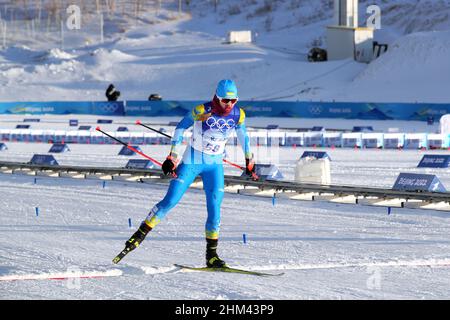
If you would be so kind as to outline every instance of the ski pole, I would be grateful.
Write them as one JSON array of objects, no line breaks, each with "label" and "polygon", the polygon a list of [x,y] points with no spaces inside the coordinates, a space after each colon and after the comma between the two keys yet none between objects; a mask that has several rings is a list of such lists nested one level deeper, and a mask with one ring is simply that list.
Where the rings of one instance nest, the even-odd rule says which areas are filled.
[{"label": "ski pole", "polygon": [[144,124],[139,121],[141,120],[137,120],[136,123],[138,125],[140,125],[146,128],[162,135],[170,139],[173,138],[170,135],[166,134],[163,132],[155,129]]},{"label": "ski pole", "polygon": [[[144,124],[139,120],[137,120],[135,124],[140,125],[148,129],[161,134],[165,136],[170,139],[172,138],[171,136],[164,133],[163,132],[150,127],[145,124]],[[247,169],[239,165],[229,161],[225,159],[223,159],[223,163],[224,162],[241,170],[244,171]],[[256,180],[260,178],[255,174],[257,173],[253,173],[252,176]]]},{"label": "ski pole", "polygon": [[228,164],[244,171],[245,169],[245,168],[237,164],[231,162],[225,159],[223,159],[223,163],[224,162]]},{"label": "ski pole", "polygon": [[116,138],[101,130],[99,126],[95,129],[98,131],[119,143],[125,146],[132,151],[139,154],[144,157],[148,159],[154,163],[162,167],[162,163],[161,163],[156,160],[152,158],[128,144]]},{"label": "ski pole", "polygon": [[[163,132],[150,127],[140,122],[140,120],[137,120],[136,123],[138,125],[140,125],[148,129],[161,134],[170,139],[173,138],[169,135],[164,133]],[[233,166],[242,170],[245,170],[245,168],[241,166],[231,162],[225,159],[223,159],[224,162],[229,164]]]}]

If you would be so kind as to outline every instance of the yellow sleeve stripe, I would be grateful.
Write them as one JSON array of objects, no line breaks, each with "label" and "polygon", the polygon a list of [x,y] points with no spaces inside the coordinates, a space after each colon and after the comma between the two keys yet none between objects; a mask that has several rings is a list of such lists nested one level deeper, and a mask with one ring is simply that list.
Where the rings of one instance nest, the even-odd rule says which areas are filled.
[{"label": "yellow sleeve stripe", "polygon": [[194,108],[193,107],[192,114],[194,121],[198,121],[200,118],[203,113],[204,115],[205,109],[203,104],[201,105],[199,105]]},{"label": "yellow sleeve stripe", "polygon": [[241,107],[240,112],[240,117],[238,123],[238,125],[242,124],[245,120],[245,113],[243,109]]}]

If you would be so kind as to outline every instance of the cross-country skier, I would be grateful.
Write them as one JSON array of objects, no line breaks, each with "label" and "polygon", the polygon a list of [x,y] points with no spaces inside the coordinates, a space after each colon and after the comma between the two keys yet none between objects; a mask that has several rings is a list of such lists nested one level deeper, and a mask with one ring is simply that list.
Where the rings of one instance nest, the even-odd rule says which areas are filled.
[{"label": "cross-country skier", "polygon": [[[207,218],[205,226],[206,246],[206,266],[215,268],[226,267],[226,263],[219,257],[216,251],[218,244],[220,220],[220,208],[224,193],[224,183],[223,160],[225,145],[234,128],[245,155],[246,167],[246,174],[255,177],[255,165],[250,148],[249,139],[245,125],[245,114],[243,110],[235,105],[238,100],[238,94],[236,84],[231,80],[221,80],[218,84],[213,100],[204,104],[197,106],[178,123],[172,141],[171,151],[161,167],[165,175],[176,174],[176,178],[171,181],[167,193],[163,199],[153,207],[147,217],[142,223],[139,228],[125,244],[128,251],[134,250],[143,241],[146,236],[166,215],[180,200],[193,181],[198,175],[202,177],[207,204]],[[179,150],[182,143],[184,131],[193,125],[193,132],[191,140],[180,161]]]}]

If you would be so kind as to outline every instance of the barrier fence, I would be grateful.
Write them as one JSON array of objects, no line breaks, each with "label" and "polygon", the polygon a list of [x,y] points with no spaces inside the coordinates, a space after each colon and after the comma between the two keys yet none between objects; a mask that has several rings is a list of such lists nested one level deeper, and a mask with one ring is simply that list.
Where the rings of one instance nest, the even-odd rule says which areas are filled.
[{"label": "barrier fence", "polygon": [[[265,130],[249,131],[250,144],[256,146],[281,146],[314,147],[345,148],[411,149],[450,149],[450,134],[410,133],[381,133],[329,132],[297,132]],[[0,129],[0,142],[30,142],[53,143],[104,144],[117,144],[114,140],[94,130],[78,130],[74,131],[52,130],[8,129]],[[153,132],[142,132],[117,131],[108,133],[126,143],[135,145],[158,144],[170,144],[170,139]],[[228,142],[237,146],[238,140],[234,132]],[[191,133],[186,131],[184,139],[189,141]],[[169,135],[173,133],[168,131]]]},{"label": "barrier fence", "polygon": [[[386,120],[411,120],[430,121],[439,120],[441,116],[450,113],[450,104],[416,103],[357,103],[335,102],[307,102],[285,101],[239,101],[238,105],[246,111],[246,115],[250,117],[256,116],[261,117],[287,117],[320,118],[361,119]],[[0,114],[29,114],[33,115],[42,114],[90,114],[114,116],[183,116],[195,106],[206,101],[164,101],[113,101],[109,102],[103,101],[98,102],[88,101],[21,102],[0,102]]]}]

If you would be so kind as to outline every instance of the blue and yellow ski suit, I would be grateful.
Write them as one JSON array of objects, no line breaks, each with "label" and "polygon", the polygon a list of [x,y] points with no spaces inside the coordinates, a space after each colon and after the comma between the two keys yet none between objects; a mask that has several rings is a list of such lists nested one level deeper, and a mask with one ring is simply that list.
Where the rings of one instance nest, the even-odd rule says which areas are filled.
[{"label": "blue and yellow ski suit", "polygon": [[178,123],[172,141],[171,155],[177,157],[179,148],[182,143],[185,130],[193,126],[192,138],[183,155],[182,160],[176,171],[177,177],[171,181],[167,193],[163,199],[152,208],[145,221],[151,228],[155,227],[180,200],[195,178],[200,175],[203,181],[203,187],[206,195],[207,209],[207,218],[205,226],[205,234],[207,239],[218,239],[220,224],[220,208],[224,193],[224,182],[223,157],[226,143],[234,129],[246,157],[251,157],[249,140],[245,125],[245,112],[240,108],[235,106],[227,116],[222,116],[212,113],[212,101],[204,104],[197,106]]}]

